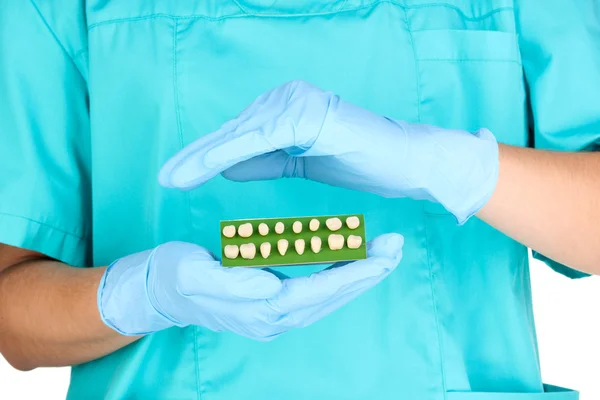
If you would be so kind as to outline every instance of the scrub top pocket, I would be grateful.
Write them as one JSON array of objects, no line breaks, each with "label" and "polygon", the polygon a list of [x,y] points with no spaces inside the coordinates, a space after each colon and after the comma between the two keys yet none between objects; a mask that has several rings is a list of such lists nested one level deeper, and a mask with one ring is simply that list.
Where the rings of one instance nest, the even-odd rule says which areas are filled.
[{"label": "scrub top pocket", "polygon": [[545,385],[543,393],[502,393],[464,392],[450,392],[446,393],[446,400],[579,400],[579,393],[571,390],[549,385]]},{"label": "scrub top pocket", "polygon": [[[529,275],[526,248],[476,218],[459,227],[454,217],[438,204],[425,202],[424,206],[429,266],[440,332],[442,363],[447,398],[456,400],[535,399],[544,394],[536,349],[532,347],[528,338],[533,325],[533,314],[529,298]],[[412,31],[417,77],[419,122],[451,129],[462,129],[472,132],[486,127],[495,134],[499,142],[522,146],[528,145],[527,99],[517,35],[508,31],[476,29],[441,29]],[[497,320],[504,321],[499,329]]]},{"label": "scrub top pocket", "polygon": [[516,34],[498,31],[460,30],[430,30],[412,32],[418,74],[419,96],[419,112],[420,122],[450,128],[474,131],[482,127],[490,129],[501,142],[516,145],[527,145],[527,133],[526,94],[520,56]]},{"label": "scrub top pocket", "polygon": [[[526,147],[528,141],[526,93],[519,49],[516,34],[508,32],[481,30],[424,30],[412,32],[418,83],[418,106],[419,122],[454,129],[464,129],[472,132],[485,127],[493,132],[499,142]],[[437,204],[425,203],[425,211],[431,214],[450,215],[445,209]]]}]

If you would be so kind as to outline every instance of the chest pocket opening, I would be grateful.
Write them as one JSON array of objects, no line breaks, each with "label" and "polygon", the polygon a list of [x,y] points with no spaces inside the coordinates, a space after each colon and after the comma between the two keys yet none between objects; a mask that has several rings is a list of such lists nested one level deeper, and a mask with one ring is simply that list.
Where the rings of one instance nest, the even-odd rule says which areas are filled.
[{"label": "chest pocket opening", "polygon": [[[418,77],[419,115],[420,122],[446,128],[463,129],[473,132],[483,127],[491,130],[500,142],[515,145],[527,145],[527,126],[526,95],[517,34],[498,31],[470,30],[423,30],[412,33]],[[425,202],[425,213],[439,215],[450,215],[440,204]]]}]

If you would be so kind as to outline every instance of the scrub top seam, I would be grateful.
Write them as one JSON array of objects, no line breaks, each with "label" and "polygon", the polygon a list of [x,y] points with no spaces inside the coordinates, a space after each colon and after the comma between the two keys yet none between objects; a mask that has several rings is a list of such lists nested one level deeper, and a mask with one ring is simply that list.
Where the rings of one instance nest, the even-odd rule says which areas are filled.
[{"label": "scrub top seam", "polygon": [[73,59],[77,59],[78,58],[83,54],[87,52],[88,52],[89,48],[87,46],[83,48],[82,48],[76,52],[73,56]]},{"label": "scrub top seam", "polygon": [[336,10],[334,10],[334,12],[338,12],[343,11],[343,10],[345,6],[348,1],[349,0],[344,0],[339,7],[338,6]]},{"label": "scrub top seam", "polygon": [[[178,64],[179,60],[178,55],[178,39],[179,21],[175,19],[173,29],[173,82],[174,102],[175,108],[177,129],[180,149],[183,149],[184,145],[183,128],[181,117],[181,110],[179,98]],[[190,194],[187,190],[183,195],[184,195],[188,213],[188,222],[192,227],[191,201]]]},{"label": "scrub top seam", "polygon": [[[176,121],[180,148],[184,147],[183,131],[181,117],[181,112],[179,98],[178,64],[178,42],[179,20],[175,19],[173,26],[173,85],[174,101],[176,116]],[[192,329],[194,356],[194,380],[196,384],[196,398],[200,400],[201,398],[199,363],[198,356],[197,333],[197,327],[193,326]],[[189,192],[185,192],[184,195],[188,213],[188,221],[190,225],[192,220],[191,211],[191,201]]]},{"label": "scrub top seam", "polygon": [[421,124],[421,95],[419,65],[419,61],[417,58],[417,53],[414,39],[413,34],[409,20],[407,9],[404,9],[405,22],[413,54],[415,73],[416,90],[417,102],[417,122]]},{"label": "scrub top seam", "polygon": [[61,233],[72,237],[78,239],[84,240],[87,236],[84,234],[77,234],[55,226],[45,223],[39,221],[31,218],[19,215],[3,212],[0,211],[0,215],[17,218],[23,219],[33,223],[35,223]]},{"label": "scrub top seam", "polygon": [[523,66],[521,62],[515,60],[505,59],[488,59],[466,58],[418,58],[417,60],[420,62],[447,62],[466,63],[470,62],[493,63],[513,63],[519,66]]},{"label": "scrub top seam", "polygon": [[431,8],[440,7],[449,8],[459,13],[464,20],[474,22],[483,20],[497,13],[508,11],[514,11],[514,7],[500,7],[477,17],[469,17],[459,8],[452,5],[441,3],[433,3],[418,5],[406,5],[398,1],[392,0],[383,0],[378,2],[355,7],[324,12],[307,13],[281,14],[270,14],[248,13],[249,12],[228,14],[222,16],[212,17],[208,15],[201,14],[183,15],[176,15],[165,13],[156,13],[140,16],[133,17],[115,18],[97,22],[89,25],[87,29],[90,31],[95,28],[104,25],[139,21],[143,20],[164,18],[178,20],[192,20],[201,19],[216,22],[236,18],[295,18],[314,17],[332,15],[357,11],[370,8],[375,8],[382,4],[391,4],[405,10]]},{"label": "scrub top seam", "polygon": [[197,399],[199,400],[202,398],[200,386],[200,374],[199,370],[198,347],[198,327],[194,325],[192,327],[193,340],[194,356],[194,366],[196,387],[197,395]]},{"label": "scrub top seam", "polygon": [[[34,0],[30,0],[30,3],[35,10],[44,25],[65,54],[69,59],[84,81],[86,80],[83,74],[75,60],[77,58],[69,52],[63,43],[50,25],[46,18],[44,16]],[[77,54],[80,52],[78,50]]]},{"label": "scrub top seam", "polygon": [[174,100],[176,115],[177,130],[179,139],[179,143],[182,148],[183,146],[183,139],[180,108],[179,101],[178,68],[178,54],[177,56],[178,48],[178,20],[175,20],[173,27],[173,80]]},{"label": "scrub top seam", "polygon": [[444,365],[442,337],[441,335],[438,311],[434,285],[434,276],[432,268],[429,240],[428,223],[426,213],[424,213],[424,222],[425,238],[426,248],[427,264],[429,273],[430,289],[431,296],[437,335],[440,370],[442,382],[443,399],[447,399],[446,381]]},{"label": "scrub top seam", "polygon": [[525,274],[526,284],[529,289],[528,293],[526,294],[527,298],[527,301],[525,305],[527,309],[527,315],[530,319],[530,323],[532,331],[532,335],[531,337],[535,351],[535,352],[540,378],[543,381],[541,370],[541,364],[539,346],[537,339],[537,332],[535,320],[535,315],[533,309],[533,303],[532,292],[533,290],[531,282],[531,276],[529,258],[529,248],[526,251],[526,256],[524,262],[524,266],[526,269]]}]

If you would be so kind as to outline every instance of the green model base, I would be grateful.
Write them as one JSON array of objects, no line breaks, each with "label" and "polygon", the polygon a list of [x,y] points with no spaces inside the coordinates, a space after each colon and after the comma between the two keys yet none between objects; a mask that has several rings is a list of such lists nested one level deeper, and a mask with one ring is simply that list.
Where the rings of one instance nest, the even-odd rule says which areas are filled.
[{"label": "green model base", "polygon": [[[364,220],[364,215],[360,214],[317,216],[281,218],[235,220],[220,221],[222,260],[222,265],[226,267],[264,267],[322,263],[325,264],[343,261],[351,261],[367,258],[365,225]],[[256,256],[252,259],[243,259],[240,253],[235,259],[227,258],[224,251],[226,245],[240,245],[252,242],[256,247]],[[344,236],[344,246],[338,250],[331,250],[328,245],[328,238],[330,234],[338,234]],[[246,223],[252,223],[253,231],[251,236],[247,238],[240,237],[237,231],[239,226]],[[342,227],[336,231],[329,230],[324,222],[328,219],[338,217],[342,222]],[[346,241],[349,235],[359,236],[363,239],[360,247],[353,249],[348,248]],[[320,237],[322,244],[320,252],[314,253],[311,247],[311,239],[314,235]],[[358,228],[350,229],[346,224],[346,217],[357,216],[360,222]],[[281,239],[287,239],[289,245],[287,251],[283,256],[278,252],[277,243]],[[263,258],[260,252],[260,245],[268,241],[271,245],[271,251],[268,258]],[[297,239],[305,239],[305,249],[303,255],[297,254],[294,244]],[[223,234],[223,227],[231,225],[236,227],[236,235],[230,239]],[[269,229],[268,235],[262,236],[258,230],[258,225],[265,222]],[[315,231],[309,230],[309,222],[313,219],[320,220],[319,228]],[[293,232],[292,226],[295,221],[301,221],[303,230],[297,234]],[[275,233],[275,226],[276,222],[283,222],[285,231],[281,234]]]}]

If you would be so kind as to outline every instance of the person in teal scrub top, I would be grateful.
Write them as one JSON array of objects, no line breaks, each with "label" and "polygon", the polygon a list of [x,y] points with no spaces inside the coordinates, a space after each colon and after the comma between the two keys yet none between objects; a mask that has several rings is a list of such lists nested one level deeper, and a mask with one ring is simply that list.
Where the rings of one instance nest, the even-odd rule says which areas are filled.
[{"label": "person in teal scrub top", "polygon": [[[73,365],[68,399],[353,400],[414,399],[425,400],[578,399],[578,392],[542,382],[531,301],[528,249],[558,272],[572,278],[600,273],[600,185],[600,61],[600,7],[596,1],[452,0],[304,0],[291,2],[268,0],[155,1],[151,0],[4,0],[0,10],[0,351],[16,369]],[[364,213],[368,239],[368,259],[329,266],[282,267],[275,270],[221,267],[219,220]]]}]

